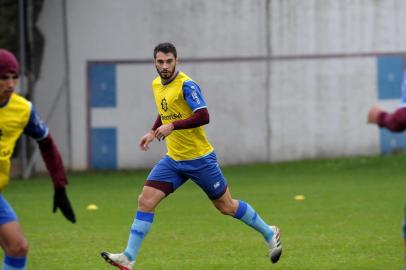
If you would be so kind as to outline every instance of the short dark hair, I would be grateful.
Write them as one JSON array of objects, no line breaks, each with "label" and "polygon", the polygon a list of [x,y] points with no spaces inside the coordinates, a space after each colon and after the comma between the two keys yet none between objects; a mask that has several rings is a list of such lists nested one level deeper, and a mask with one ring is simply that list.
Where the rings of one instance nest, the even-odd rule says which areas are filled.
[{"label": "short dark hair", "polygon": [[165,43],[161,43],[157,45],[154,49],[154,59],[156,59],[156,56],[158,52],[162,52],[166,54],[168,53],[172,53],[174,56],[176,60],[177,56],[177,52],[175,47],[172,43],[166,42]]}]

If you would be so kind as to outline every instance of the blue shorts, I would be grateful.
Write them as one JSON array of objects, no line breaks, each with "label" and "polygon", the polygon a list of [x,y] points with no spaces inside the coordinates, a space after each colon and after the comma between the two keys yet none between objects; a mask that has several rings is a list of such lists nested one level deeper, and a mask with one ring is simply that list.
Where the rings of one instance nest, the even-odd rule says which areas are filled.
[{"label": "blue shorts", "polygon": [[176,161],[166,155],[154,166],[147,178],[148,181],[162,181],[171,183],[174,191],[182,185],[189,179],[196,183],[201,188],[202,188],[209,198],[213,200],[220,198],[225,192],[227,188],[227,182],[218,164],[215,152],[211,152],[211,153],[203,157],[197,159],[185,161]]},{"label": "blue shorts", "polygon": [[14,211],[10,205],[1,194],[0,196],[0,225],[2,225],[13,221],[17,221],[17,217]]}]

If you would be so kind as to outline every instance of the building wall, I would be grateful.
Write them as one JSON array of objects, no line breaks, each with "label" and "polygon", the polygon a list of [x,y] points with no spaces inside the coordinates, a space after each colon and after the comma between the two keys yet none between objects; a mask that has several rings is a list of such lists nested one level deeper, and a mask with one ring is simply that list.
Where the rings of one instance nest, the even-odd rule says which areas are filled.
[{"label": "building wall", "polygon": [[[70,145],[70,135],[71,137],[70,124],[74,126],[74,121],[70,123],[69,90],[69,81],[67,66],[67,60],[65,52],[65,44],[63,20],[63,9],[62,0],[57,0],[53,1],[45,1],[41,15],[38,21],[38,25],[45,37],[45,45],[39,79],[35,85],[35,90],[33,98],[33,103],[37,108],[40,115],[48,124],[51,133],[63,157],[65,165],[69,168],[71,167],[71,154],[73,149]],[[41,158],[37,158],[37,168],[41,170],[46,169]],[[35,157],[39,157],[38,153]]]},{"label": "building wall", "polygon": [[[401,0],[341,0],[255,0],[192,1],[126,0],[115,1],[103,0],[68,0],[66,4],[68,38],[70,107],[64,111],[63,105],[54,116],[61,121],[50,122],[51,129],[66,130],[66,113],[70,118],[70,135],[58,134],[57,139],[65,150],[70,139],[71,168],[77,170],[92,168],[92,148],[99,147],[99,153],[116,152],[116,168],[150,167],[166,151],[161,143],[154,143],[150,153],[142,153],[137,148],[138,139],[151,127],[156,115],[149,84],[156,74],[152,63],[152,51],[157,42],[172,41],[179,51],[180,68],[200,84],[209,106],[211,122],[205,129],[223,164],[277,161],[311,158],[376,154],[380,152],[380,133],[376,127],[366,125],[366,113],[369,106],[379,103],[377,75],[379,57],[406,52],[406,34],[400,23],[406,14],[406,2]],[[42,82],[38,85],[51,93],[58,84],[49,82],[61,80],[60,62],[57,47],[65,44],[59,33],[53,32],[60,19],[57,15],[63,1],[45,1],[40,27],[49,41],[56,40],[57,45],[46,48]],[[108,108],[97,108],[89,105],[92,92],[90,68],[99,63],[107,63],[115,67],[115,81],[116,105]],[[115,128],[117,144],[113,148],[108,142],[94,143],[92,129]],[[385,105],[392,110],[397,104],[392,101]],[[40,110],[47,110],[47,103],[39,104]]]}]

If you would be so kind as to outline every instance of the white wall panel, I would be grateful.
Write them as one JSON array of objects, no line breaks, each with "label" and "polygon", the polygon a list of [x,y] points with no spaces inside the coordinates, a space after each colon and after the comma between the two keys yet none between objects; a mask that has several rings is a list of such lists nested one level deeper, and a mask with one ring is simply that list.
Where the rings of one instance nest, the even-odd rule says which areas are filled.
[{"label": "white wall panel", "polygon": [[375,59],[357,59],[315,60],[275,62],[272,68],[273,74],[271,104],[270,109],[272,132],[272,160],[290,160],[295,159],[373,154],[378,152],[378,135],[376,127],[366,125],[366,116],[368,108],[376,102],[376,80]]},{"label": "white wall panel", "polygon": [[271,13],[272,45],[273,53],[277,55],[308,54],[329,54],[334,53],[338,54],[364,52],[378,52],[405,51],[406,36],[400,33],[405,32],[402,28],[406,14],[406,1],[398,0],[383,0],[379,1],[369,0],[295,0],[271,1]]}]

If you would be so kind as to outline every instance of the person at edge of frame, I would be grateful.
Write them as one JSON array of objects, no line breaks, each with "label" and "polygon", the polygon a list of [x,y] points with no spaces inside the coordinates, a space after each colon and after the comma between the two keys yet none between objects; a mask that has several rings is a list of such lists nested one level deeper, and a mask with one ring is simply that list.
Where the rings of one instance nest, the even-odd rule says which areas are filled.
[{"label": "person at edge of frame", "polygon": [[[10,176],[10,160],[15,147],[16,142],[21,135],[23,133],[33,138],[38,144],[41,154],[54,185],[53,213],[59,208],[65,217],[74,224],[77,221],[66,192],[66,186],[68,182],[64,169],[63,162],[58,149],[47,126],[41,119],[32,103],[15,92],[19,75],[19,63],[13,54],[9,51],[5,49],[0,49],[0,192],[2,192],[8,183]],[[2,270],[23,270],[25,269],[29,245],[23,234],[17,217],[13,209],[3,196],[0,193],[0,244],[5,253]]]}]

